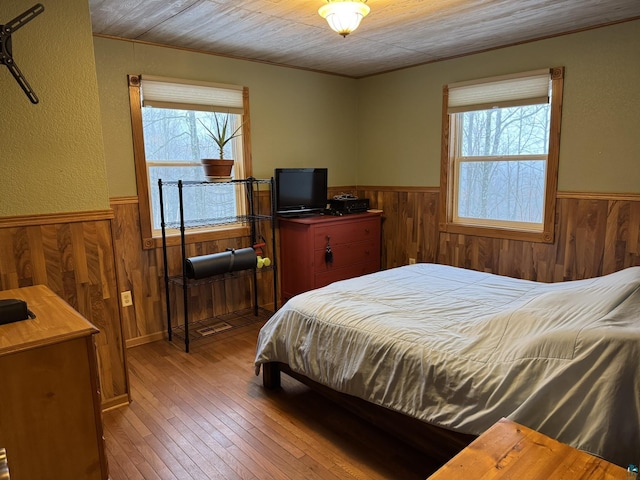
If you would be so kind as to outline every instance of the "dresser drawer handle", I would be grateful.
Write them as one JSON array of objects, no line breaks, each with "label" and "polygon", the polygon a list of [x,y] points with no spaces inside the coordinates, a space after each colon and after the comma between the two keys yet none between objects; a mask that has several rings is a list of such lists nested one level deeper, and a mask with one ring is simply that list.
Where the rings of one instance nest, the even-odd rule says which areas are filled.
[{"label": "dresser drawer handle", "polygon": [[325,249],[325,263],[330,265],[333,261],[333,254],[330,243],[330,238],[331,238],[328,234],[326,237],[327,241]]},{"label": "dresser drawer handle", "polygon": [[365,228],[365,233],[368,234],[370,233],[370,229],[369,228]]}]

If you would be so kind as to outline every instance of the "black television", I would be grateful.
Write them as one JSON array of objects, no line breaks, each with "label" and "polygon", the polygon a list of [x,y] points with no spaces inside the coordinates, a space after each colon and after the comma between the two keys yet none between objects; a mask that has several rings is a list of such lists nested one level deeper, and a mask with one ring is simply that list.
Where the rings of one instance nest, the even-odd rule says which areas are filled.
[{"label": "black television", "polygon": [[291,216],[322,213],[327,206],[328,168],[276,168],[274,172],[275,190],[275,209],[277,214]]}]

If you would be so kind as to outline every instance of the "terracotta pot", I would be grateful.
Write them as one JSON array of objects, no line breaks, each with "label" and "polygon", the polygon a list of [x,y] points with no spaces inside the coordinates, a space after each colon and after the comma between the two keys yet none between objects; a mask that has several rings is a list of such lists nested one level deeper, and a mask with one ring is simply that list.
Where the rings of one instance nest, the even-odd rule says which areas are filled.
[{"label": "terracotta pot", "polygon": [[232,168],[234,164],[234,160],[206,159],[202,159],[201,162],[203,166],[204,172],[207,177],[230,177]]}]

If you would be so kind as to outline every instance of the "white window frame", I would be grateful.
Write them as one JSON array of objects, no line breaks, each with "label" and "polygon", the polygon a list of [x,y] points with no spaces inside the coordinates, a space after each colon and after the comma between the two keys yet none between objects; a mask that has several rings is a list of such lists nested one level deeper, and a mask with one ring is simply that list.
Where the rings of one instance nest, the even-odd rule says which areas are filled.
[{"label": "white window frame", "polygon": [[[555,203],[557,183],[564,69],[560,67],[447,85],[443,89],[443,124],[441,169],[440,214],[439,229],[444,232],[551,243],[554,239]],[[460,217],[458,213],[458,183],[461,163],[473,161],[516,161],[526,159],[542,159],[546,161],[543,219],[541,224]],[[486,157],[461,157],[461,126],[457,119],[459,113],[477,110],[539,104],[547,101],[551,104],[548,153],[541,155]],[[547,92],[551,83],[551,97]]]}]

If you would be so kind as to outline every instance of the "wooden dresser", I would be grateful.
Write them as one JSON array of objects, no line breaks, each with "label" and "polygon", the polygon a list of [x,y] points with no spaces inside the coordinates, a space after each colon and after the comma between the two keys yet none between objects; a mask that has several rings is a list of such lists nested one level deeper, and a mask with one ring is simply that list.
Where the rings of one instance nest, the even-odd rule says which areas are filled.
[{"label": "wooden dresser", "polygon": [[526,480],[553,479],[566,479],[577,480],[584,479],[623,480],[628,478],[625,469],[582,451],[576,449],[512,421],[503,418],[491,427],[429,478],[429,480],[511,479]]},{"label": "wooden dresser", "polygon": [[39,285],[19,289],[0,291],[0,299],[15,298],[25,300],[36,318],[0,325],[0,447],[5,447],[11,480],[108,479],[108,473],[104,444],[96,354],[93,336],[98,330],[47,287]]},{"label": "wooden dresser", "polygon": [[[300,293],[327,285],[332,282],[379,271],[381,262],[381,213],[364,213],[339,216],[325,216],[294,218],[278,218],[280,239],[279,260],[282,295],[284,301]],[[333,260],[326,262],[327,243],[330,246]]]}]

